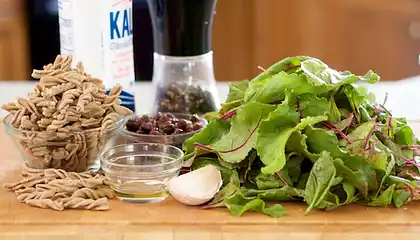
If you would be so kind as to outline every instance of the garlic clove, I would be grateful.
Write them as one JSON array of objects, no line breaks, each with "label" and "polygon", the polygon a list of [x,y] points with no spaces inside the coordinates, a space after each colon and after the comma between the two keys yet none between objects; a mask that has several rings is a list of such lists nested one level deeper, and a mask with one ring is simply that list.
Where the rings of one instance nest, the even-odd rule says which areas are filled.
[{"label": "garlic clove", "polygon": [[167,185],[168,190],[171,195],[178,201],[187,205],[200,205],[205,203],[212,199],[219,190],[223,183],[220,171],[216,167],[212,165],[208,165],[193,171],[179,176],[170,180]]}]

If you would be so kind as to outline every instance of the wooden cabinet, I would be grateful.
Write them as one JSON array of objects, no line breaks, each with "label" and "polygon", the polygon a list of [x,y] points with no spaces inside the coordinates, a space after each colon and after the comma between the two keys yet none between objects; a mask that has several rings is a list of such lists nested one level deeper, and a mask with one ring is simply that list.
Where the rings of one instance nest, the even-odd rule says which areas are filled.
[{"label": "wooden cabinet", "polygon": [[341,70],[349,70],[357,74],[363,74],[371,68],[381,75],[383,80],[396,80],[407,77],[420,74],[420,67],[418,63],[418,56],[420,52],[420,0],[310,0],[281,1],[277,0],[231,0],[218,2],[213,33],[213,43],[215,54],[215,68],[217,80],[231,80],[251,78],[259,72],[258,66],[267,67],[282,58],[295,55],[308,55],[320,58],[332,67]]},{"label": "wooden cabinet", "polygon": [[0,0],[0,80],[25,80],[30,78],[30,73],[28,67],[29,58],[28,57],[27,41],[28,41],[26,30],[25,13],[23,4],[24,0]]}]

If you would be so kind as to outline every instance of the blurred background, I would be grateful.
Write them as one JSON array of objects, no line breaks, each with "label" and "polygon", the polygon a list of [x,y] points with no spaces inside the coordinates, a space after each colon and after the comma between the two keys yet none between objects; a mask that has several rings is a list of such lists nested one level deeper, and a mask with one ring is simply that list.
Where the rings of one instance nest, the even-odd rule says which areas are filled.
[{"label": "blurred background", "polygon": [[[258,66],[267,67],[283,57],[302,54],[318,57],[335,69],[350,70],[357,74],[364,74],[367,70],[372,69],[379,73],[385,81],[397,80],[413,76],[419,75],[418,55],[420,51],[420,0],[296,0],[292,1],[278,0],[219,0],[213,30],[214,61],[216,78],[220,81],[228,81],[253,78],[259,71]],[[30,80],[30,73],[33,68],[41,68],[45,64],[51,62],[59,52],[59,38],[57,0],[0,0],[0,80]],[[133,0],[133,22],[136,77],[137,81],[149,81],[152,77],[152,57],[153,47],[152,30],[146,0]]]}]

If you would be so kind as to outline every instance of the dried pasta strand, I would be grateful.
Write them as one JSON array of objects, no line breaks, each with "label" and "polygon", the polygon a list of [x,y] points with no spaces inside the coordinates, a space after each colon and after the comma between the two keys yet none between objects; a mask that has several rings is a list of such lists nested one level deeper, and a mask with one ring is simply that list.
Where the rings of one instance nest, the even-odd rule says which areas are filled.
[{"label": "dried pasta strand", "polygon": [[74,192],[72,196],[70,197],[78,197],[88,199],[94,199],[94,200],[105,197],[108,198],[113,198],[114,195],[112,190],[108,188],[104,187],[102,187],[97,189],[87,188],[82,188]]},{"label": "dried pasta strand", "polygon": [[32,200],[27,200],[25,203],[31,206],[42,208],[48,208],[59,211],[63,211],[64,209],[63,204],[57,201],[54,201],[50,199],[30,199]]},{"label": "dried pasta strand", "polygon": [[80,198],[76,197],[78,198],[71,198],[63,199],[62,201],[64,208],[80,209],[93,210],[109,210],[109,206],[107,197],[96,199],[98,200]]},{"label": "dried pasta strand", "polygon": [[36,169],[28,167],[25,163],[23,166],[22,172],[21,170],[21,175],[25,177],[35,175],[44,176],[44,170],[42,169]]},{"label": "dried pasta strand", "polygon": [[54,186],[71,187],[75,187],[79,188],[83,187],[90,188],[94,188],[98,186],[103,184],[103,178],[93,178],[92,176],[92,178],[73,180],[75,179],[55,179],[50,181],[49,184]]},{"label": "dried pasta strand", "polygon": [[34,175],[28,178],[23,179],[15,183],[7,183],[3,185],[3,187],[9,190],[15,190],[14,188],[18,187],[19,186],[23,186],[23,184],[29,183],[35,181],[43,179],[41,175]]}]

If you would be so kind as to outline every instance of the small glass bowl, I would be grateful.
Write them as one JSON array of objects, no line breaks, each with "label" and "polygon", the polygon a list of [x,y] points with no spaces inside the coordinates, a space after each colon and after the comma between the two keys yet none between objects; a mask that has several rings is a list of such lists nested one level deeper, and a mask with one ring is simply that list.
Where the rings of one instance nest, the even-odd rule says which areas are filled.
[{"label": "small glass bowl", "polygon": [[140,203],[152,203],[164,200],[168,195],[166,184],[171,179],[178,176],[183,162],[183,158],[184,154],[182,150],[176,147],[164,144],[150,143],[136,143],[134,144],[124,144],[113,147],[104,152],[101,156],[101,167],[110,186],[114,191],[116,195],[120,200],[124,201]]},{"label": "small glass bowl", "polygon": [[103,150],[113,145],[116,135],[124,126],[125,122],[125,118],[121,116],[112,127],[102,130],[99,128],[79,131],[63,132],[54,132],[22,130],[14,127],[11,123],[13,116],[8,114],[3,120],[5,131],[15,144],[19,151],[26,165],[31,168],[40,169],[45,169],[49,168],[62,169],[69,172],[83,172],[89,170],[95,170],[100,168],[99,155]]},{"label": "small glass bowl", "polygon": [[[117,144],[141,143],[144,142],[165,144],[174,146],[181,149],[184,141],[190,138],[195,134],[201,131],[209,123],[204,118],[200,117],[200,122],[203,127],[199,130],[193,131],[186,133],[167,135],[158,135],[142,134],[129,131],[124,127],[122,131],[118,135],[116,140]],[[190,119],[191,115],[192,114],[173,113],[174,116],[181,119]],[[131,118],[135,116],[131,116],[130,118],[127,118],[127,122]],[[152,114],[143,114],[145,115],[152,116]],[[142,114],[138,116],[143,116]]]}]

